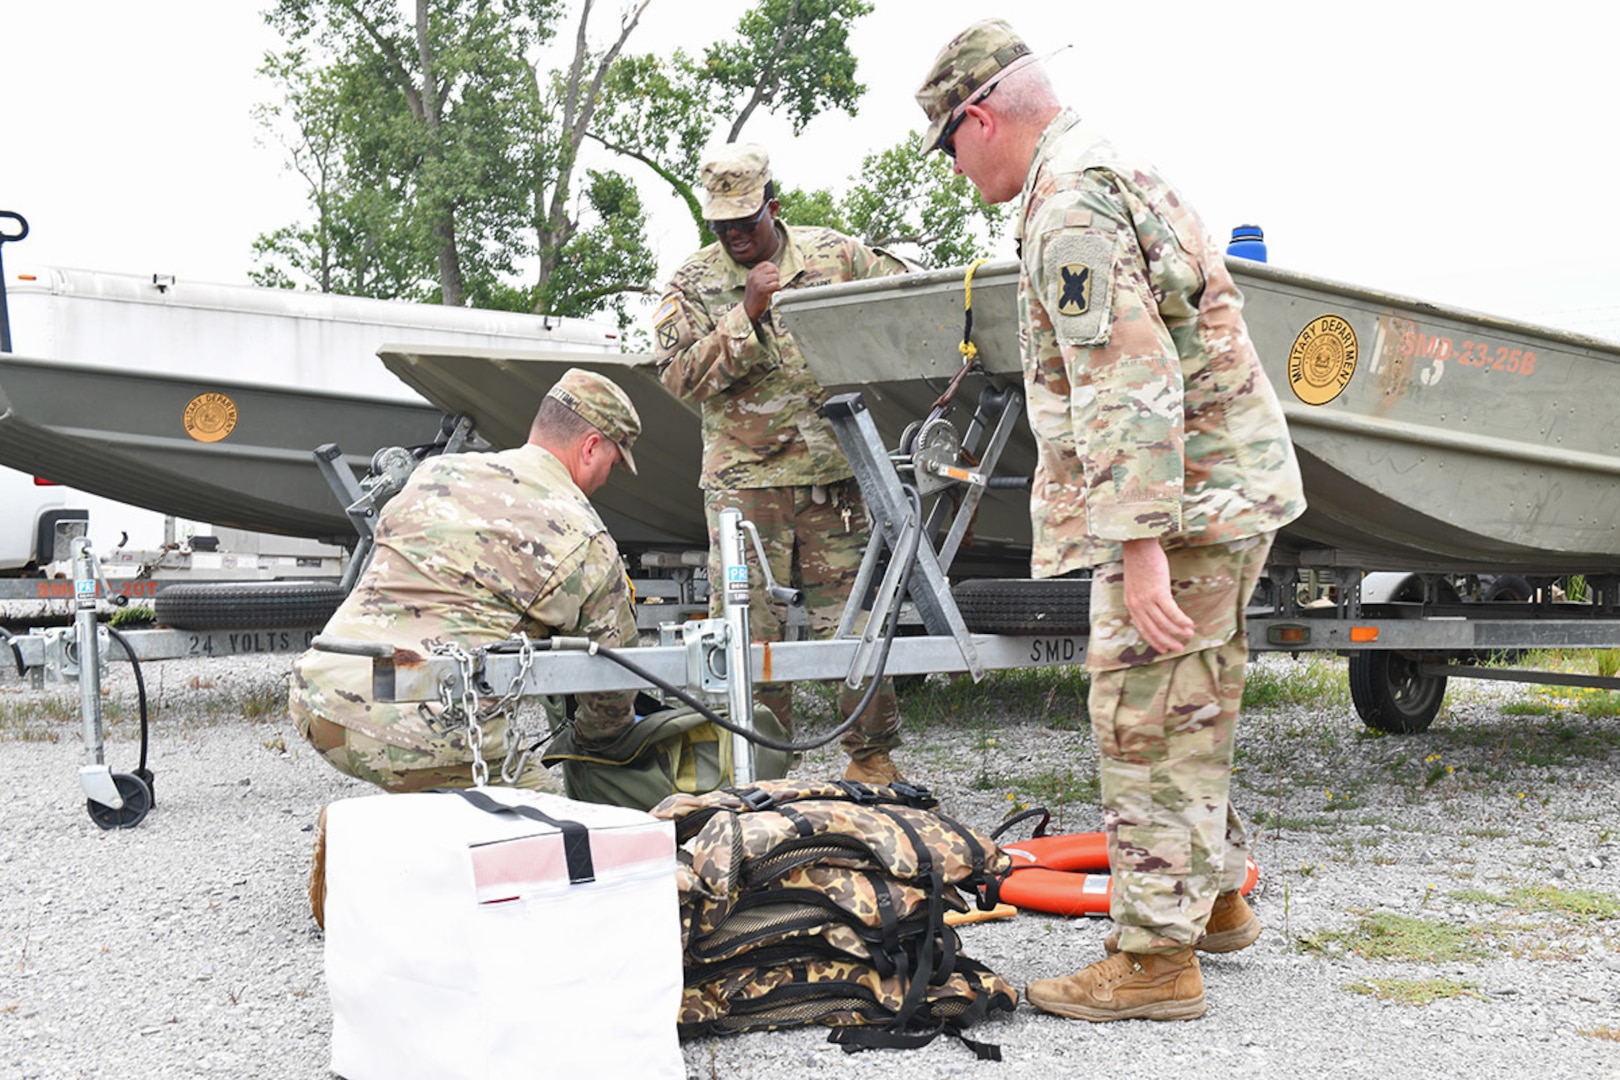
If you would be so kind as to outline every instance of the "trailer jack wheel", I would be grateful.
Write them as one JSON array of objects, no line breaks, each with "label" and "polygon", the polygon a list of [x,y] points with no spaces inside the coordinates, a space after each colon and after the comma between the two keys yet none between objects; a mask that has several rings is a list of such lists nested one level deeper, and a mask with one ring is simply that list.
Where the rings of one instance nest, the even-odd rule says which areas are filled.
[{"label": "trailer jack wheel", "polygon": [[112,774],[112,779],[123,802],[123,807],[115,809],[92,799],[87,799],[87,810],[92,820],[103,830],[132,828],[145,818],[153,803],[152,793],[146,782],[135,774]]},{"label": "trailer jack wheel", "polygon": [[1438,713],[1444,698],[1447,680],[1444,676],[1427,675],[1421,672],[1419,657],[1388,651],[1361,651],[1350,653],[1348,675],[1353,705],[1363,722],[1373,729],[1392,734],[1413,734],[1426,730]]}]

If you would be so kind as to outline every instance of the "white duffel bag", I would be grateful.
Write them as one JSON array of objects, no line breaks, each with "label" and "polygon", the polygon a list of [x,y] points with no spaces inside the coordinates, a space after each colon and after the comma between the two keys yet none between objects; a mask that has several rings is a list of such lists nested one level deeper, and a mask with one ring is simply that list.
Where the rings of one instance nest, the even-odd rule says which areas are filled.
[{"label": "white duffel bag", "polygon": [[349,1080],[598,1076],[680,1080],[686,1075],[675,1029],[683,986],[673,824],[638,811],[505,787],[471,791],[381,795],[334,802],[327,810],[325,966],[333,1012],[332,1071]]}]

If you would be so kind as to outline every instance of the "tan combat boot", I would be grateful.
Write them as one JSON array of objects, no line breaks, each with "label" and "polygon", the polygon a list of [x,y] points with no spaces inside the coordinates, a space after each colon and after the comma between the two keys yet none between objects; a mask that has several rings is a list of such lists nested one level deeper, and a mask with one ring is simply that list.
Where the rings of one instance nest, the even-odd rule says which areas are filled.
[{"label": "tan combat boot", "polygon": [[[1201,952],[1215,954],[1235,952],[1253,943],[1260,935],[1264,927],[1239,892],[1231,892],[1217,896],[1203,934],[1193,947]],[[1104,939],[1104,949],[1111,955],[1118,952],[1119,933],[1116,929]]]},{"label": "tan combat boot", "polygon": [[319,814],[316,829],[315,843],[309,883],[309,896],[312,916],[320,928],[324,931],[324,906],[326,895],[325,868],[327,811],[324,806]]},{"label": "tan combat boot", "polygon": [[858,782],[872,786],[887,786],[904,781],[904,778],[892,760],[886,747],[860,752],[852,757],[844,775],[843,779]]},{"label": "tan combat boot", "polygon": [[1198,959],[1190,946],[1170,953],[1158,954],[1117,953],[1066,977],[1031,981],[1025,989],[1026,999],[1039,1009],[1063,1017],[1098,1022],[1137,1018],[1161,1021],[1198,1019],[1207,1011]]}]

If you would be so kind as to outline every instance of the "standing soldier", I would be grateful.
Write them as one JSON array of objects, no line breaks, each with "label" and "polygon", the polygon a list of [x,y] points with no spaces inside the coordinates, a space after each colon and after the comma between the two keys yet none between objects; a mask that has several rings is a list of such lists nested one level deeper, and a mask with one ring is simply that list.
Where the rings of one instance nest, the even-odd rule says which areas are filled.
[{"label": "standing soldier", "polygon": [[1088,705],[1101,757],[1100,780],[1113,882],[1111,913],[1119,929],[1105,944],[1112,955],[1070,976],[1032,981],[1025,992],[1033,1005],[1058,1015],[1095,1021],[1131,1018],[1194,1019],[1206,1011],[1197,951],[1231,952],[1252,944],[1262,927],[1242,897],[1248,841],[1228,794],[1247,653],[1243,614],[1276,532],[1305,509],[1300,476],[1279,403],[1259,363],[1241,313],[1242,298],[1199,218],[1175,189],[1149,167],[1126,160],[1058,100],[1038,60],[1004,21],[976,22],[943,47],[916,96],[930,123],[924,146],[943,150],[991,204],[1021,198],[1019,299],[1024,380],[1039,456],[1032,493],[1033,575],[1048,578],[1093,566],[1088,666],[1094,675]]},{"label": "standing soldier", "polygon": [[[792,338],[781,328],[770,303],[775,292],[901,273],[908,269],[899,259],[831,230],[782,223],[765,149],[752,144],[727,144],[701,164],[705,216],[718,241],[696,253],[675,274],[653,319],[658,363],[663,383],[678,398],[701,403],[704,446],[701,479],[710,534],[710,582],[719,582],[718,513],[733,506],[758,528],[775,579],[804,589],[810,632],[819,639],[834,633],[869,539],[864,502],[830,424],[816,413],[826,397]],[[876,697],[842,742],[851,759],[845,778],[881,785],[901,779],[888,751],[898,744],[898,711],[891,680],[885,678]],[[755,640],[782,641],[785,620],[759,589],[754,591],[749,620]],[[757,695],[793,731],[790,685],[763,683]],[[838,707],[847,719],[862,695],[841,684]]]}]

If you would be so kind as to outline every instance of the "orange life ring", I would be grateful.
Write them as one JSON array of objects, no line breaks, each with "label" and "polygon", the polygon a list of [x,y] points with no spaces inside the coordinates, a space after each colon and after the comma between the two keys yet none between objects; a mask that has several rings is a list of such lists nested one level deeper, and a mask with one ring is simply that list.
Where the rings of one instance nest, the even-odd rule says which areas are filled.
[{"label": "orange life ring", "polygon": [[[1068,916],[1089,915],[1107,916],[1110,912],[1111,886],[1105,833],[1097,832],[1040,837],[1001,846],[1001,850],[1012,858],[1013,866],[999,884],[998,899],[1017,907]],[[1241,892],[1248,895],[1258,880],[1258,865],[1250,858]]]}]

